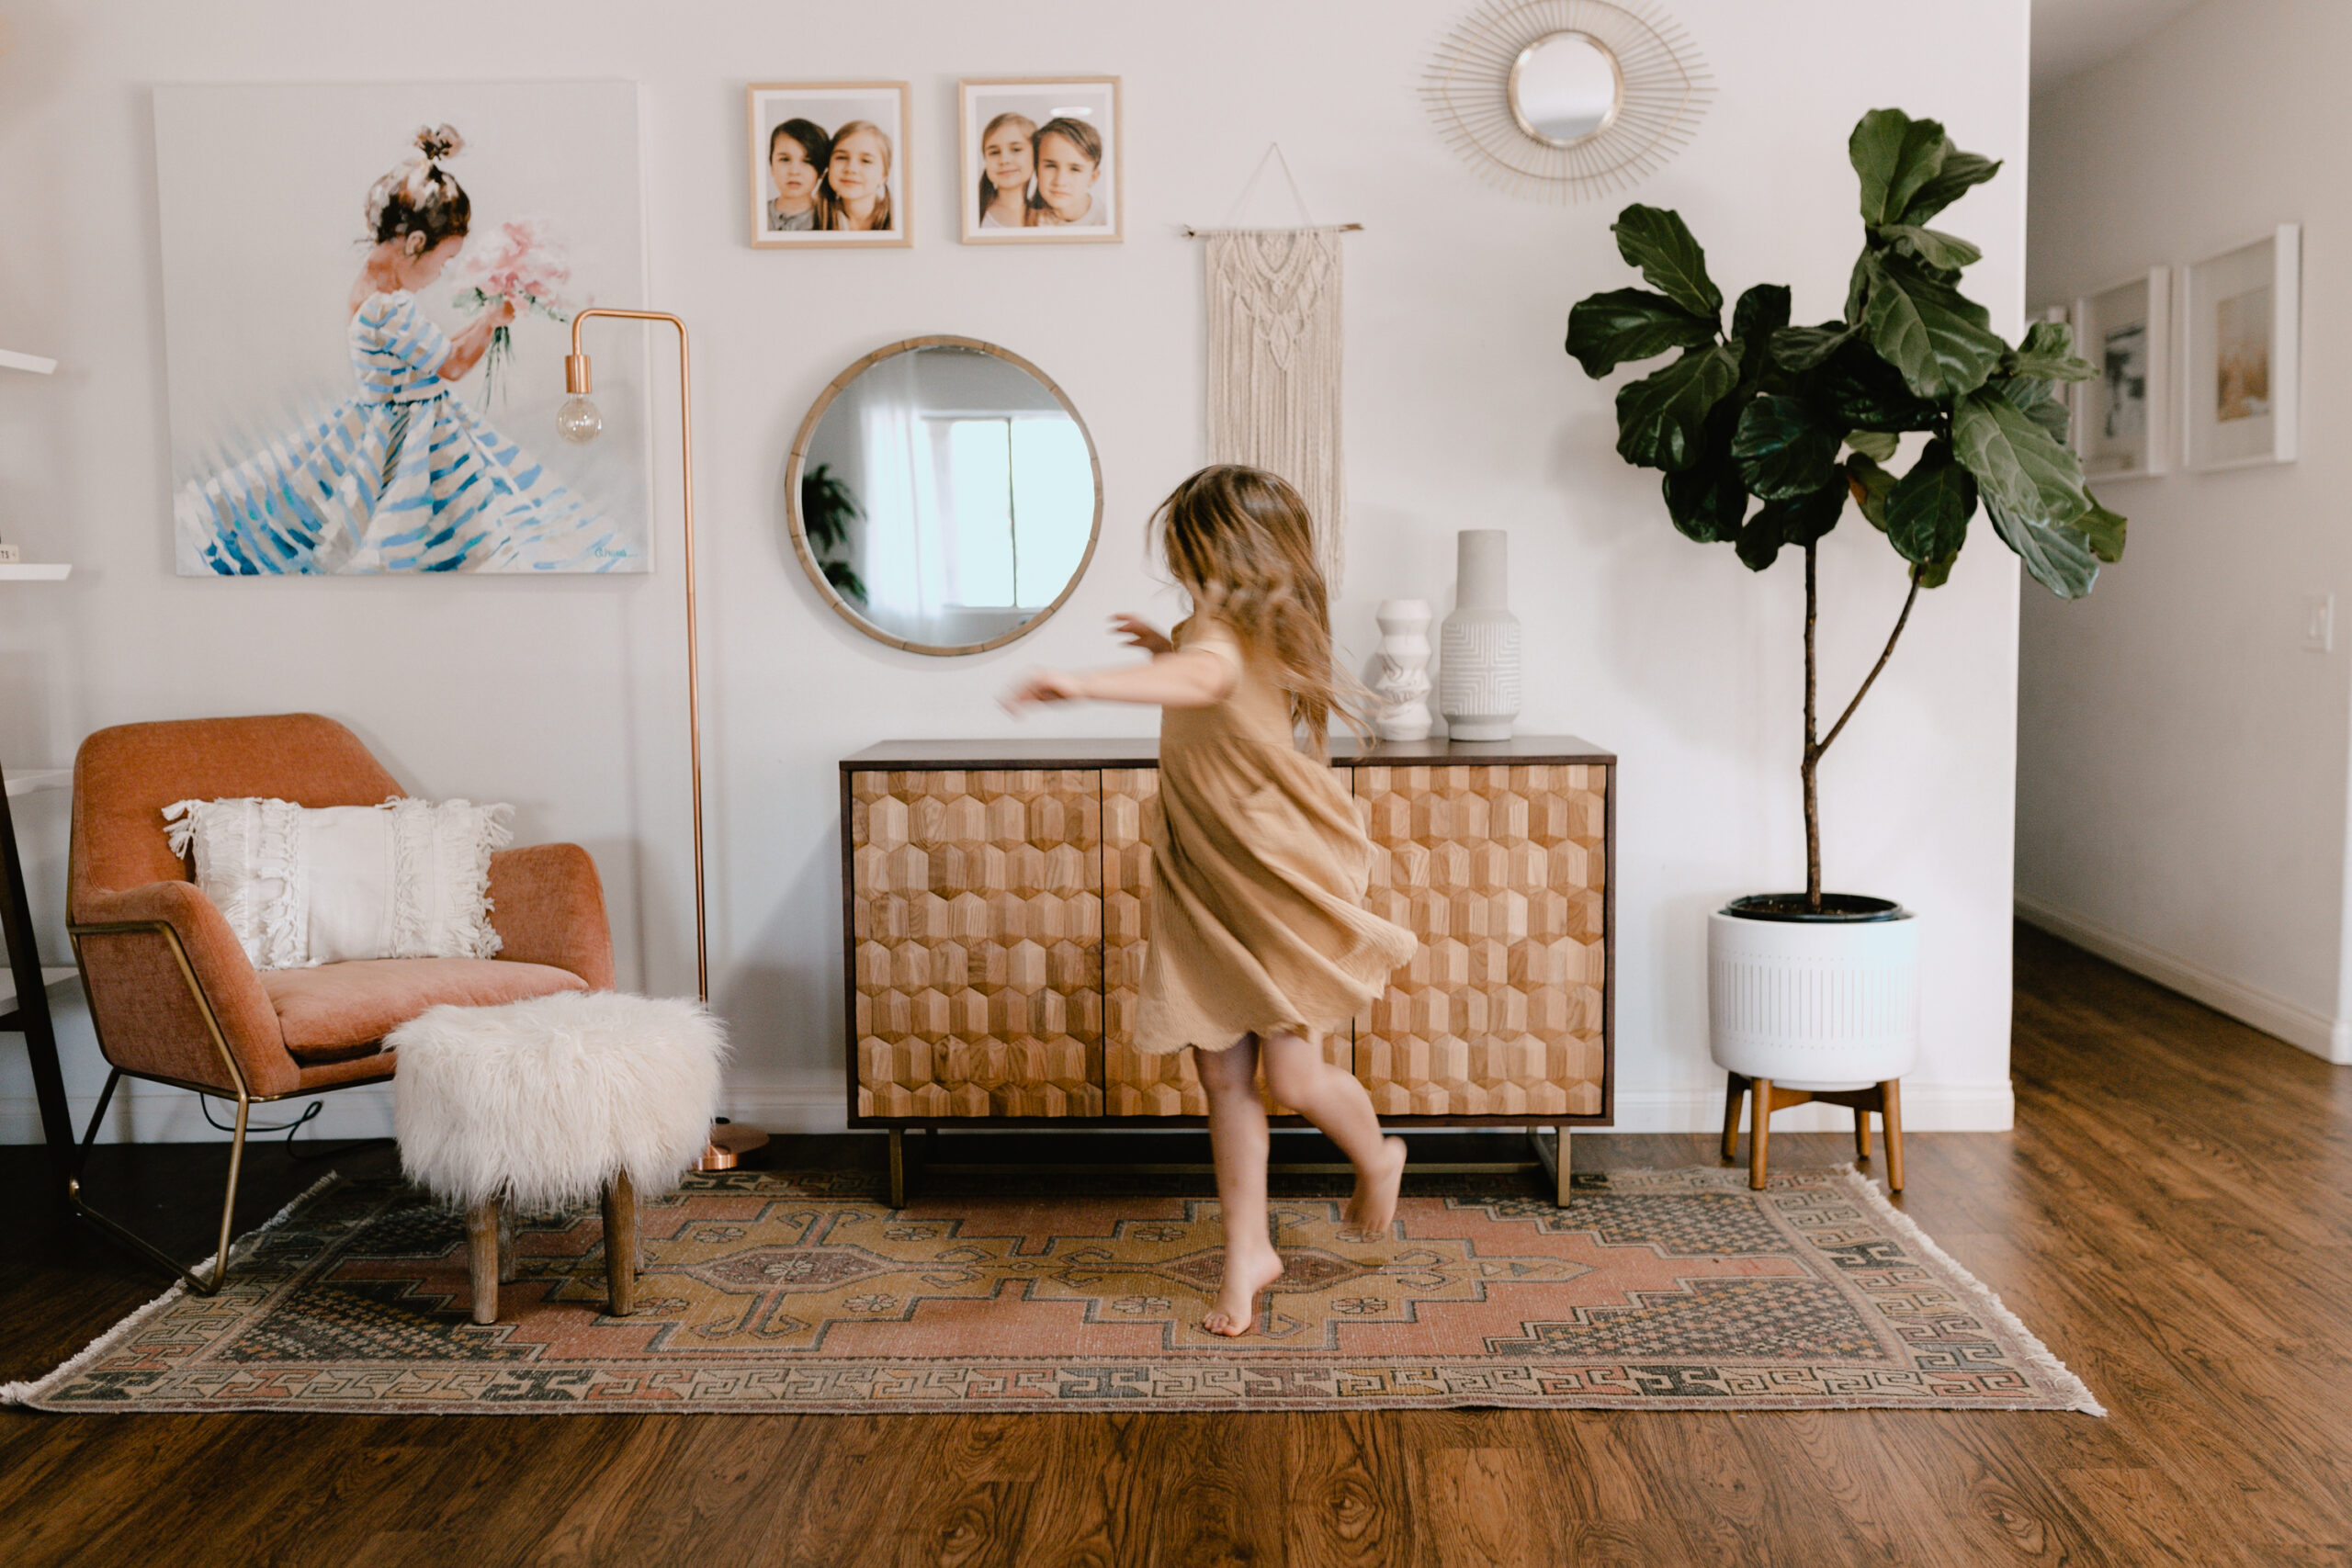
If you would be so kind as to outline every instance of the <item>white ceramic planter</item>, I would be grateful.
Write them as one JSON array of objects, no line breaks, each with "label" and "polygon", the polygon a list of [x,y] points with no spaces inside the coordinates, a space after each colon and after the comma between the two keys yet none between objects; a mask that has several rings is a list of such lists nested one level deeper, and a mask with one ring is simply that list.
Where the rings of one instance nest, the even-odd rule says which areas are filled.
[{"label": "white ceramic planter", "polygon": [[1900,1078],[1916,1066],[1919,1041],[1918,922],[1906,912],[1890,919],[1842,922],[1790,922],[1738,918],[1717,911],[1709,916],[1710,1039],[1713,1061],[1732,1072],[1796,1089],[1845,1089]]}]

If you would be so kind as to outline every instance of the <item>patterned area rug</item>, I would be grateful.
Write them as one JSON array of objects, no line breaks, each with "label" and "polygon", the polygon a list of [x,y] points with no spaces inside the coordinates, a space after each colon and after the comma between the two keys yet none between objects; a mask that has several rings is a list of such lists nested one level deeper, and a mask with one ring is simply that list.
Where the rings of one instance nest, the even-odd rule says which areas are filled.
[{"label": "patterned area rug", "polygon": [[1222,1340],[1197,1327],[1220,1276],[1222,1235],[1215,1200],[1119,1182],[999,1184],[888,1208],[863,1173],[740,1171],[690,1177],[684,1190],[640,1208],[647,1261],[631,1318],[605,1315],[601,1221],[588,1211],[522,1226],[519,1278],[502,1292],[502,1322],[471,1324],[460,1219],[393,1181],[327,1181],[240,1245],[241,1262],[218,1299],[167,1293],[45,1380],[0,1390],[0,1398],[54,1411],[281,1410],[532,1414],[615,1410],[824,1412],[1544,1406],[1641,1409],[1983,1408],[2101,1411],[2088,1392],[1986,1291],[1849,1169],[1781,1174],[1756,1194],[1737,1169],[1578,1175],[1570,1208],[1467,1178],[1411,1182],[1390,1239],[1341,1239],[1338,1183],[1274,1200],[1272,1223],[1287,1268],[1250,1337]]}]

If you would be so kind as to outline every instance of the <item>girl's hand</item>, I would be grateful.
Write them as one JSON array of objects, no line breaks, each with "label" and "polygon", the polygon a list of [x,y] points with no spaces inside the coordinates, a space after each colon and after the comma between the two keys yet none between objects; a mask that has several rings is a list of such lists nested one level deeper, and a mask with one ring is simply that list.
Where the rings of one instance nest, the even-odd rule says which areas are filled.
[{"label": "girl's hand", "polygon": [[1169,638],[1148,622],[1130,613],[1118,613],[1111,617],[1114,636],[1121,637],[1130,646],[1142,649],[1154,655],[1172,651],[1173,646]]},{"label": "girl's hand", "polygon": [[516,318],[516,309],[512,299],[502,295],[485,312],[485,317],[493,328],[510,324]]},{"label": "girl's hand", "polygon": [[1008,712],[1018,715],[1024,706],[1035,704],[1082,700],[1087,696],[1084,680],[1080,676],[1054,671],[1040,671],[1033,673],[1000,698],[1001,704]]}]

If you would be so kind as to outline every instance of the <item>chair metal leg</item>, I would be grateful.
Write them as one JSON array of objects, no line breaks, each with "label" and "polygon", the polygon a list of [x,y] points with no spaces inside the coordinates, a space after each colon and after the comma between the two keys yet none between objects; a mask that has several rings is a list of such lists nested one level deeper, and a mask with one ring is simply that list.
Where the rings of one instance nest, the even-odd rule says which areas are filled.
[{"label": "chair metal leg", "polygon": [[74,1168],[65,1182],[66,1199],[76,1213],[160,1267],[178,1276],[193,1293],[209,1297],[217,1293],[225,1279],[233,1235],[234,1213],[252,1101],[243,1091],[238,1092],[236,1117],[213,1269],[208,1281],[117,1221],[92,1208],[82,1197],[80,1178],[99,1126],[108,1109],[116,1088],[124,1074],[119,1068],[111,1072],[76,1154]]}]

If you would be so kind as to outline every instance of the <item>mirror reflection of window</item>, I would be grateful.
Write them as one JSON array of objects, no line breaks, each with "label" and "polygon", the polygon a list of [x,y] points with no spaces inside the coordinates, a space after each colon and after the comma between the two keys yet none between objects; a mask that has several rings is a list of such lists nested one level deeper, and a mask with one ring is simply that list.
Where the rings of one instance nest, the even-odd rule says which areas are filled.
[{"label": "mirror reflection of window", "polygon": [[930,649],[971,648],[1016,632],[1049,610],[1081,570],[1093,537],[1099,503],[1091,449],[1082,428],[1050,387],[1004,357],[942,344],[890,355],[863,369],[816,421],[804,456],[810,473],[821,463],[859,509],[838,550],[820,551],[816,571],[854,573],[867,593],[864,601],[841,600],[861,624]]}]

